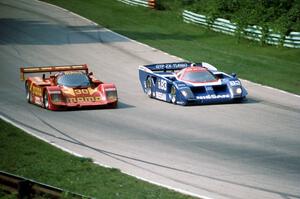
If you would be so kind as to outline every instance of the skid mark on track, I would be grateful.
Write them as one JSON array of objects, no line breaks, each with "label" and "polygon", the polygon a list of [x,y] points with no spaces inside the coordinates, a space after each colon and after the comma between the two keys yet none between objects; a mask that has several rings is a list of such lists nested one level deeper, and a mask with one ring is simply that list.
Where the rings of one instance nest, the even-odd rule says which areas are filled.
[{"label": "skid mark on track", "polygon": [[[208,176],[204,174],[199,173],[174,167],[168,165],[164,165],[149,161],[128,156],[97,148],[88,145],[75,138],[71,137],[67,133],[60,130],[55,127],[37,115],[33,113],[37,119],[41,121],[45,125],[54,130],[64,137],[60,137],[23,123],[14,119],[10,117],[6,114],[0,111],[1,116],[18,125],[37,132],[41,134],[55,138],[72,144],[81,146],[107,156],[113,159],[135,167],[160,176],[179,183],[203,190],[215,193],[222,196],[229,197],[227,194],[219,193],[215,190],[211,190],[203,187],[186,182],[178,180],[172,177],[165,175],[159,173],[151,170],[137,164],[142,164],[150,166],[153,166],[186,174],[211,180],[234,185],[239,186],[244,188],[253,189],[264,192],[275,194],[280,196],[284,198],[293,198],[300,199],[300,196],[288,193],[277,191],[255,186],[245,184],[223,179],[215,177]],[[231,196],[230,194],[230,198],[234,198],[238,199],[238,197]],[[35,135],[34,132],[30,134]]]}]

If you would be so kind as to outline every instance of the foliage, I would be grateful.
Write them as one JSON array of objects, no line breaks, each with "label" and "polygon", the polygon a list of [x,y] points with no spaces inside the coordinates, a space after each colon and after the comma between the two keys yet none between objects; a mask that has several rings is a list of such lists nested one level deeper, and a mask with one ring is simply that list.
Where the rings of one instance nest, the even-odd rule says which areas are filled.
[{"label": "foliage", "polygon": [[[24,177],[29,179],[47,184],[64,189],[65,191],[62,198],[66,199],[71,197],[69,191],[78,193],[95,198],[161,198],[172,199],[174,198],[187,199],[192,197],[177,193],[168,189],[154,185],[122,173],[117,169],[100,167],[94,164],[90,158],[75,157],[27,134],[21,130],[7,123],[0,119],[0,170]],[[17,194],[9,194],[3,191],[0,184],[0,198],[11,199],[15,199]],[[49,198],[45,195],[42,197],[32,198],[34,199],[45,199]]]},{"label": "foliage", "polygon": [[[187,1],[177,0],[162,0],[165,4],[171,5],[168,10],[162,11],[157,11],[147,8],[132,6],[127,5],[118,1],[104,0],[74,0],[70,1],[52,0],[46,0],[92,20],[101,25],[130,38],[190,61],[199,62],[205,61],[214,65],[221,71],[229,73],[235,72],[241,78],[298,94],[300,94],[300,83],[299,79],[300,71],[300,49],[283,48],[279,48],[275,46],[268,46],[260,47],[257,43],[250,40],[242,39],[238,44],[235,37],[234,37],[208,30],[195,25],[183,22],[182,17],[182,7],[191,7],[195,4]],[[137,53],[136,56],[144,56]]]}]

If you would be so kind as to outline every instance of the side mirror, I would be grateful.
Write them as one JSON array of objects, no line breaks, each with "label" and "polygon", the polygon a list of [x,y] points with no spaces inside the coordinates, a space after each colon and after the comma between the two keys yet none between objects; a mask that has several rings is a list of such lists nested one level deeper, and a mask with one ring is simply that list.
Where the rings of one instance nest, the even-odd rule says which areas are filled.
[{"label": "side mirror", "polygon": [[93,80],[91,81],[95,84],[101,84],[102,82],[101,81],[96,79],[97,80]]},{"label": "side mirror", "polygon": [[232,73],[231,76],[235,78],[237,77],[237,74],[236,73]]}]

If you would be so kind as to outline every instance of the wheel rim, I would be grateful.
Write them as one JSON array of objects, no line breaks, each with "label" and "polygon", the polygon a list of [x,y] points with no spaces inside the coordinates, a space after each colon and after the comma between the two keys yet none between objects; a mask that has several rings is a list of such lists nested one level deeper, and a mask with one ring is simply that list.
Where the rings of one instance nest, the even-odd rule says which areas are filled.
[{"label": "wheel rim", "polygon": [[44,106],[47,110],[49,107],[48,95],[47,90],[44,95]]},{"label": "wheel rim", "polygon": [[176,102],[176,88],[173,86],[172,85],[171,92],[171,102],[175,104]]},{"label": "wheel rim", "polygon": [[149,97],[152,97],[152,79],[150,78],[148,78],[146,82],[146,92]]},{"label": "wheel rim", "polygon": [[26,97],[27,101],[30,101],[30,96],[29,91],[26,91]]},{"label": "wheel rim", "polygon": [[28,83],[27,81],[25,86],[26,94],[26,98],[29,103],[31,102],[31,95],[29,89]]}]

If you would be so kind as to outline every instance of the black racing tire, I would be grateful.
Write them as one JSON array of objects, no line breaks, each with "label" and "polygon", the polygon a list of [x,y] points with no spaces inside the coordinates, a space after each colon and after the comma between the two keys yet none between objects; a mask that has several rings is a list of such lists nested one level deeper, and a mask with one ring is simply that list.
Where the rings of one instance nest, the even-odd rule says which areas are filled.
[{"label": "black racing tire", "polygon": [[118,102],[117,101],[109,104],[108,103],[108,108],[111,109],[116,109],[118,106]]},{"label": "black racing tire", "polygon": [[235,103],[242,103],[246,101],[247,100],[246,97],[242,97],[240,98],[236,98],[232,101]]},{"label": "black racing tire", "polygon": [[171,88],[170,95],[171,93],[171,103],[176,104],[177,103],[177,99],[176,95],[177,91],[176,87],[173,85]]},{"label": "black racing tire", "polygon": [[45,109],[49,109],[50,106],[49,101],[49,95],[47,90],[45,90],[43,96],[43,104]]},{"label": "black racing tire", "polygon": [[29,86],[29,82],[27,81],[26,80],[25,85],[26,99],[28,103],[32,103],[32,97]]},{"label": "black racing tire", "polygon": [[148,97],[152,98],[153,96],[152,88],[153,86],[153,81],[152,77],[148,77],[146,81],[146,93]]}]

